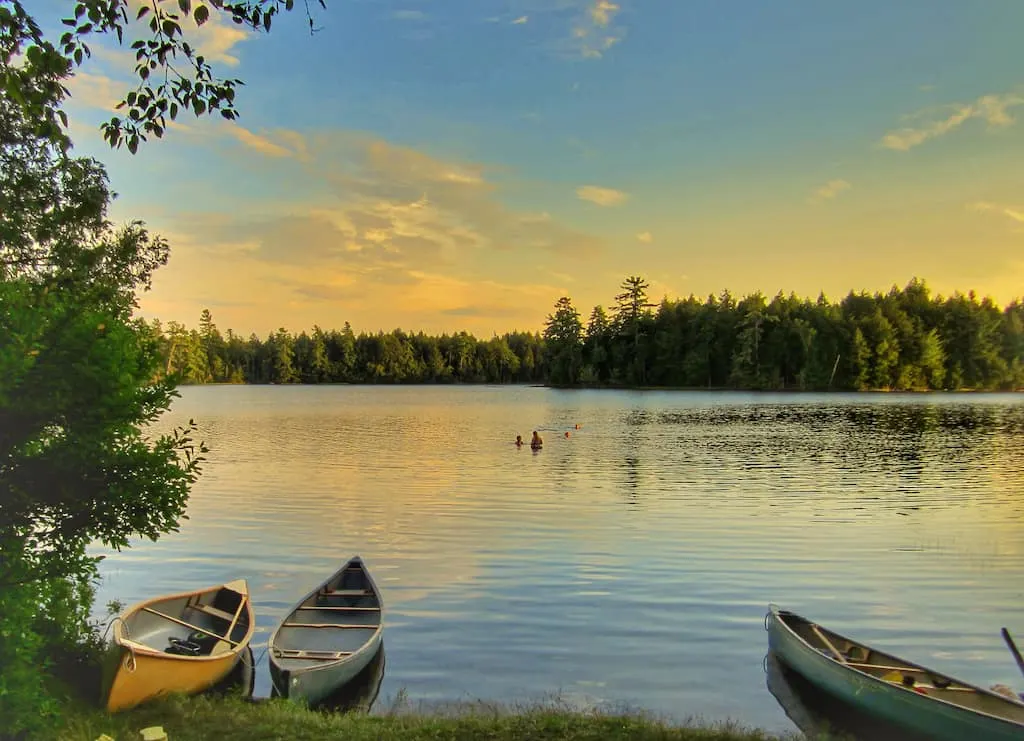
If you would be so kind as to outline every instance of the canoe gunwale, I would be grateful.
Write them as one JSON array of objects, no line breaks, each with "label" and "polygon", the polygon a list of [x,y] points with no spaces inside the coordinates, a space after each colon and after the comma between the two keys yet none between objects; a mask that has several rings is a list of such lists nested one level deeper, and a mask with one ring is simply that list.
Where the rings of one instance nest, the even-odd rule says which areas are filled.
[{"label": "canoe gunwale", "polygon": [[[802,649],[813,654],[816,659],[830,663],[841,669],[855,673],[859,678],[870,680],[871,684],[886,691],[901,690],[917,697],[939,703],[955,711],[978,716],[1016,728],[1024,729],[1024,723],[1008,717],[994,714],[984,710],[956,703],[933,694],[921,694],[901,685],[891,683],[865,671],[857,666],[855,662],[840,662],[832,656],[824,654],[809,643],[783,619],[783,615],[793,616],[810,625],[818,626],[818,624],[794,612],[782,609],[772,603],[764,621],[767,631],[769,618],[782,628],[791,639],[795,639]],[[963,680],[933,670],[885,651],[880,652],[897,659],[908,670],[947,679],[976,693],[994,698],[1011,706],[1022,705],[1000,694]],[[850,643],[872,651],[878,650],[868,644],[853,640],[828,628],[830,633]],[[949,691],[948,689],[935,687],[941,691]]]}]

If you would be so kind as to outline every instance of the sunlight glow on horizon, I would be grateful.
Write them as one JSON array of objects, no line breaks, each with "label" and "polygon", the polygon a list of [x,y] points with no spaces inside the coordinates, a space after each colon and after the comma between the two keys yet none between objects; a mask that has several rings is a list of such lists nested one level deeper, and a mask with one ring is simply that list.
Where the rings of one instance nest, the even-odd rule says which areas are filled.
[{"label": "sunlight glow on horizon", "polygon": [[106,41],[69,85],[76,152],[106,162],[117,193],[114,221],[140,218],[172,243],[171,260],[141,299],[141,314],[194,327],[203,308],[210,308],[219,326],[243,334],[351,325],[357,331],[497,332],[540,329],[558,296],[569,295],[584,318],[598,304],[609,307],[623,277],[637,273],[651,282],[650,299],[781,293],[838,300],[851,291],[885,291],[918,276],[937,294],[974,291],[1004,305],[1020,295],[1024,281],[1024,195],[1016,175],[1024,161],[1019,114],[1024,101],[1021,79],[1006,63],[1024,56],[1009,30],[1024,20],[1024,8],[972,9],[948,0],[928,19],[875,0],[856,9],[810,8],[793,0],[750,6],[750,16],[663,2],[568,0],[551,7],[528,0],[427,3],[416,9],[384,1],[324,11],[317,21],[325,29],[310,39],[298,17],[282,17],[268,36],[257,37],[220,22],[205,28],[200,45],[226,76],[243,78],[239,123],[180,116],[164,140],[148,142],[136,156],[106,148],[97,127],[131,83],[132,54]]}]

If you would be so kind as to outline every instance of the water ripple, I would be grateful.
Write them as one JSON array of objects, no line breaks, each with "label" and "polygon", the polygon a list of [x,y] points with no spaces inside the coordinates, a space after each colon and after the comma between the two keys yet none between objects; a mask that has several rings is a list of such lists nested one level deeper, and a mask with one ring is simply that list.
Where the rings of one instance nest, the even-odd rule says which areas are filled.
[{"label": "water ripple", "polygon": [[[536,388],[335,387],[187,387],[164,426],[195,418],[212,450],[180,533],[137,545],[104,561],[99,604],[115,597],[124,601],[246,577],[257,609],[256,655],[295,601],[355,552],[364,556],[385,596],[387,658],[381,705],[403,687],[413,700],[532,699],[555,692],[586,707],[633,704],[673,717],[731,718],[781,731],[793,727],[766,688],[761,664],[767,645],[762,622],[767,603],[776,602],[840,631],[973,682],[1020,684],[998,628],[1024,636],[1019,610],[1024,551],[1024,401],[1016,395],[821,395],[558,391]],[[537,428],[546,439],[542,452],[516,449],[510,441]],[[270,692],[264,658],[257,675],[256,694]]]}]

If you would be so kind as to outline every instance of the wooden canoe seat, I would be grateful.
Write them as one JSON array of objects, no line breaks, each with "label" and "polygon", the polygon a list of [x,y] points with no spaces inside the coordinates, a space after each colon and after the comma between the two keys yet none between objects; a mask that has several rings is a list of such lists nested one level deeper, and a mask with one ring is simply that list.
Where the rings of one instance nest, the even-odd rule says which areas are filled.
[{"label": "wooden canoe seat", "polygon": [[327,660],[332,661],[352,655],[353,652],[318,651],[310,650],[287,650],[279,649],[275,651],[275,655],[281,658],[306,659],[315,660]]},{"label": "wooden canoe seat", "polygon": [[318,623],[286,622],[281,625],[281,627],[302,628],[328,628],[351,629],[364,629],[375,630],[379,627],[376,625],[354,624]]},{"label": "wooden canoe seat", "polygon": [[335,611],[348,611],[371,612],[380,612],[380,607],[346,606],[303,606],[296,609],[301,610]]},{"label": "wooden canoe seat", "polygon": [[189,606],[192,609],[229,622],[233,621],[235,616],[232,614],[209,605],[196,603]]}]

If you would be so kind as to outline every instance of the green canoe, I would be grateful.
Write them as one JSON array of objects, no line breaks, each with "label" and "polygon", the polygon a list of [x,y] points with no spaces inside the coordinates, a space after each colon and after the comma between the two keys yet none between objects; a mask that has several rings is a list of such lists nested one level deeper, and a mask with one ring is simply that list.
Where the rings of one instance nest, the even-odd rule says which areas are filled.
[{"label": "green canoe", "polygon": [[884,653],[826,629],[796,614],[771,605],[765,623],[769,636],[769,647],[779,660],[817,687],[868,714],[882,719],[894,725],[939,741],[1024,741],[1024,704],[996,693],[938,673],[890,654]]}]

